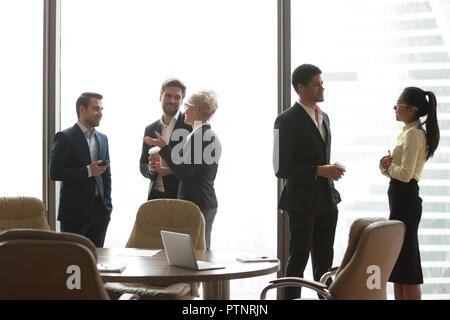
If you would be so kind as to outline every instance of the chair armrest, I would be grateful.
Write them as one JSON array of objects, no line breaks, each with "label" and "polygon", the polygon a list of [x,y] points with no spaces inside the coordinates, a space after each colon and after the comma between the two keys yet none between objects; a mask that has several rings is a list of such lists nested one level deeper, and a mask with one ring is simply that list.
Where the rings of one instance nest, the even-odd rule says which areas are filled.
[{"label": "chair armrest", "polygon": [[267,291],[274,288],[279,288],[288,286],[301,287],[306,287],[315,291],[319,294],[326,299],[330,299],[331,295],[327,288],[327,286],[319,282],[296,277],[285,277],[270,281],[271,284],[265,287],[261,293],[260,298],[261,300],[265,300]]},{"label": "chair armrest", "polygon": [[320,281],[322,284],[326,284],[327,279],[335,275],[339,267],[332,267],[334,268],[329,268],[327,272],[323,274],[321,278],[320,277]]},{"label": "chair armrest", "polygon": [[126,293],[122,294],[119,298],[119,300],[140,300],[140,299],[139,295],[135,294]]}]

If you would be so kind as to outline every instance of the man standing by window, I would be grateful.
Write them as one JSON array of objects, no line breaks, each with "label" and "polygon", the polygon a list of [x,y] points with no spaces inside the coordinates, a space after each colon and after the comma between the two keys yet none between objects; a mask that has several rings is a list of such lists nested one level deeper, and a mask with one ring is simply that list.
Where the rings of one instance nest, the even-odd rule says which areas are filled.
[{"label": "man standing by window", "polygon": [[[183,140],[192,131],[192,127],[184,122],[185,116],[179,109],[186,94],[186,86],[179,79],[171,78],[163,82],[160,92],[160,99],[163,111],[162,117],[146,127],[144,135],[152,138],[156,138],[155,131],[159,133],[168,145],[172,148]],[[178,192],[179,181],[169,168],[162,163],[156,151],[151,157],[149,154],[150,146],[143,141],[142,151],[140,159],[140,170],[142,175],[150,180],[148,195],[148,200],[165,198],[176,199]]]},{"label": "man standing by window", "polygon": [[79,97],[76,103],[76,110],[78,117],[78,121],[74,126],[56,134],[54,140],[50,155],[50,176],[52,180],[61,181],[61,186],[58,215],[58,219],[61,223],[61,231],[79,234],[87,237],[98,247],[103,247],[104,241],[112,210],[111,195],[111,175],[109,165],[109,150],[107,136],[99,132],[95,129],[100,123],[102,117],[103,107],[102,102],[103,96],[97,93],[86,92]]},{"label": "man standing by window", "polygon": [[[331,135],[329,119],[327,114],[320,109],[317,103],[324,101],[324,90],[320,69],[313,65],[305,64],[295,69],[292,75],[292,84],[299,97],[298,102],[277,117],[274,128],[279,131],[274,151],[278,153],[277,158],[279,162],[275,167],[275,175],[286,180],[279,203],[279,209],[287,210],[289,218],[289,226],[291,235],[288,261],[285,276],[290,277],[302,277],[311,252],[314,280],[319,281],[321,276],[331,267],[333,259],[333,245],[338,212],[337,205],[341,200],[339,193],[335,190],[333,180],[339,180],[346,170],[338,164],[330,165]],[[301,290],[295,287],[287,287],[285,293],[285,299],[294,299],[300,297]]]}]

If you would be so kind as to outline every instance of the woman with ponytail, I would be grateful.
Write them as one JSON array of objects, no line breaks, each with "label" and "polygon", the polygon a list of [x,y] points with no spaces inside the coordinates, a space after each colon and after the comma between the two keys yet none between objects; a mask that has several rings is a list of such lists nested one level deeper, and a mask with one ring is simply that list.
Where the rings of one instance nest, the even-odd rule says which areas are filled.
[{"label": "woman with ponytail", "polygon": [[[406,231],[403,245],[395,266],[388,281],[394,283],[395,300],[421,300],[421,290],[420,285],[423,281],[418,239],[418,228],[422,212],[422,200],[419,195],[418,183],[425,163],[434,153],[439,143],[440,136],[436,112],[437,105],[436,98],[433,92],[423,90],[416,87],[407,87],[403,91],[394,107],[396,114],[396,120],[404,123],[403,131],[397,139],[397,144],[392,153],[380,159],[380,171],[391,179],[388,191],[390,214],[389,220],[399,220],[404,222],[406,226]],[[420,122],[422,117],[426,117],[424,122]]]}]

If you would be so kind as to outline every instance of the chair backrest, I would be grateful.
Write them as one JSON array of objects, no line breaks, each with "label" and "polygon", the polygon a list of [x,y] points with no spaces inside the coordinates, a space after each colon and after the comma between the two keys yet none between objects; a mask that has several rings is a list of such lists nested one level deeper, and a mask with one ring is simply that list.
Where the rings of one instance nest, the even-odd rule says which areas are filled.
[{"label": "chair backrest", "polygon": [[[33,235],[27,230],[9,230],[0,234],[0,261],[2,261],[0,271],[0,299],[44,299],[49,300],[72,299],[109,299],[102,280],[96,266],[96,259],[92,251],[93,243],[91,247],[86,246],[84,237],[81,241],[69,241],[69,235],[46,231],[41,231]],[[76,239],[78,235],[72,235],[72,239]],[[19,238],[21,232],[25,235]]]},{"label": "chair backrest", "polygon": [[71,242],[76,242],[88,248],[91,252],[96,260],[97,260],[96,248],[93,242],[89,239],[83,236],[76,234],[72,233],[60,232],[59,233],[51,231],[30,229],[22,228],[24,229],[17,228],[13,229],[7,230],[0,232],[0,241],[15,240],[55,240]]},{"label": "chair backrest", "polygon": [[0,197],[0,231],[15,228],[29,228],[45,230],[50,230],[50,228],[47,219],[44,205],[42,201],[33,197]]},{"label": "chair backrest", "polygon": [[368,219],[358,219],[352,225],[349,238],[349,244],[341,265],[338,270],[334,280],[329,289],[333,299],[369,300],[382,300],[386,299],[386,289],[387,281],[399,255],[403,242],[405,230],[405,226],[403,222],[394,220],[387,221],[381,218],[370,218]]},{"label": "chair backrest", "polygon": [[382,221],[386,221],[386,219],[381,217],[371,217],[367,218],[360,218],[354,221],[350,227],[348,245],[340,266],[337,272],[338,273],[344,268],[353,256],[360,236],[363,230],[369,225],[375,222]]},{"label": "chair backrest", "polygon": [[158,199],[148,201],[141,205],[138,211],[133,229],[126,246],[130,248],[163,249],[163,245],[160,233],[163,230],[190,234],[195,249],[206,250],[205,239],[205,224],[203,215],[198,207],[193,203],[189,201],[173,199]]}]

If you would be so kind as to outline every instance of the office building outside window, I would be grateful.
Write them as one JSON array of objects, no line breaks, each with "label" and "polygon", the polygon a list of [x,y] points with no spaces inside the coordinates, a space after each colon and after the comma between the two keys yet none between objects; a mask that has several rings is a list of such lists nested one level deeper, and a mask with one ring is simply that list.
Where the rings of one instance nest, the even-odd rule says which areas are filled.
[{"label": "office building outside window", "polygon": [[[418,86],[436,93],[438,104],[438,116],[441,133],[440,145],[434,157],[426,163],[420,182],[420,191],[423,202],[423,212],[419,230],[419,240],[424,278],[422,287],[423,299],[450,299],[450,164],[450,57],[450,1],[343,1],[321,0],[310,2],[292,0],[292,64],[310,63],[318,65],[324,73],[325,101],[321,106],[329,115],[333,134],[332,159],[346,165],[347,171],[343,179],[335,184],[344,199],[339,206],[340,211],[335,243],[335,264],[340,262],[347,244],[349,225],[359,217],[379,216],[387,218],[389,214],[387,191],[389,180],[380,174],[378,167],[379,159],[394,147],[403,124],[396,122],[393,107],[403,88],[409,86]],[[393,297],[392,288],[389,284],[389,298]]]},{"label": "office building outside window", "polygon": [[[110,140],[114,211],[105,246],[123,248],[131,230],[138,207],[146,200],[148,181],[141,176],[138,166],[144,127],[161,116],[159,89],[163,80],[175,76],[186,82],[189,94],[200,89],[213,89],[219,94],[219,109],[212,122],[224,148],[216,181],[219,209],[213,229],[213,250],[227,250],[276,255],[276,181],[272,167],[272,129],[277,110],[276,1],[246,0],[145,1],[141,0],[81,0],[61,2],[62,43],[61,54],[61,128],[72,126],[76,122],[75,101],[81,92],[98,91],[104,95],[104,116],[99,130],[105,132]],[[379,158],[393,148],[403,124],[395,122],[393,106],[405,86],[419,86],[437,93],[441,143],[435,155],[426,165],[420,183],[423,208],[419,237],[424,277],[423,299],[450,299],[450,48],[450,0],[307,1],[291,0],[292,68],[304,62],[316,64],[323,70],[326,100],[321,106],[330,116],[333,135],[332,160],[346,164],[347,174],[335,185],[342,195],[335,245],[335,266],[341,261],[347,242],[349,225],[358,217],[373,216],[388,217],[387,189],[389,181],[378,172]],[[0,62],[0,85],[4,93],[0,126],[2,145],[0,195],[5,196],[27,195],[42,198],[42,123],[43,0],[0,1],[0,27],[5,31],[0,36],[3,46]],[[255,299],[273,275],[231,282],[231,296],[235,299]],[[312,279],[309,265],[305,277]]]}]

